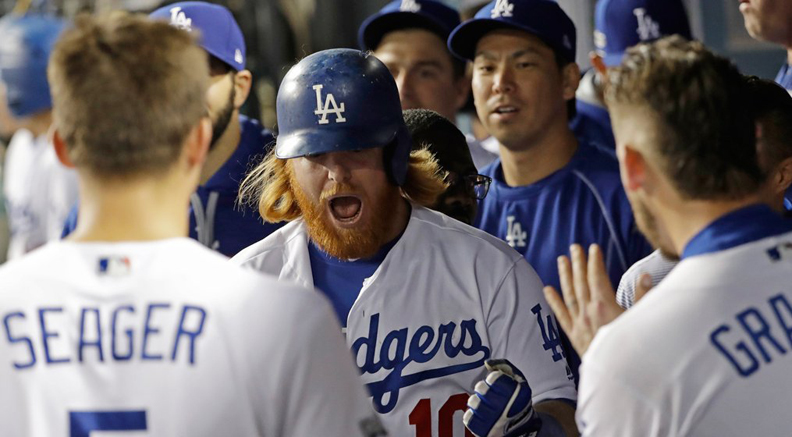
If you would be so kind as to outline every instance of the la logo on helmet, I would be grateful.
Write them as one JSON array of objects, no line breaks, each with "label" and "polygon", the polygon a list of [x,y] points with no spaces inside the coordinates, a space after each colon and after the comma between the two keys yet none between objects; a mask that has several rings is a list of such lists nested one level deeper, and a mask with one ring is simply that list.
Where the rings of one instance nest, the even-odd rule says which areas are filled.
[{"label": "la logo on helmet", "polygon": [[411,12],[415,13],[420,11],[421,9],[421,5],[419,4],[414,0],[402,0],[402,2],[399,9],[404,12]]},{"label": "la logo on helmet", "polygon": [[491,18],[508,17],[512,17],[513,15],[514,5],[507,0],[497,0],[495,6],[491,12]]},{"label": "la logo on helmet", "polygon": [[345,103],[342,102],[339,107],[332,93],[328,93],[323,106],[322,102],[321,91],[324,85],[318,84],[312,87],[316,93],[316,100],[317,106],[314,112],[315,115],[321,116],[318,122],[320,124],[327,124],[330,122],[327,118],[330,113],[335,114],[336,118],[335,119],[336,123],[343,123],[347,121],[343,115],[345,111]]},{"label": "la logo on helmet", "polygon": [[182,29],[187,31],[191,31],[191,19],[186,16],[181,7],[175,7],[170,9],[171,17],[171,25]]}]

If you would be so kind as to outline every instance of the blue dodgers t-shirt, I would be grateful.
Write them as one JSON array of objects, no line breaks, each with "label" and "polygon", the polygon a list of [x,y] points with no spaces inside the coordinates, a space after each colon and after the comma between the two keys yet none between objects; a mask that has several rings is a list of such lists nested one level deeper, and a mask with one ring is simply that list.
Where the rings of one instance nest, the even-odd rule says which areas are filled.
[{"label": "blue dodgers t-shirt", "polygon": [[577,114],[569,123],[570,128],[581,143],[594,144],[611,150],[615,149],[615,138],[612,129],[611,120],[608,111],[602,106],[578,99],[576,102],[576,108]]},{"label": "blue dodgers t-shirt", "polygon": [[[273,224],[264,222],[257,210],[238,206],[236,202],[239,186],[250,167],[259,161],[272,147],[275,141],[272,133],[265,129],[256,121],[240,115],[241,135],[237,149],[209,180],[191,195],[189,236],[206,246],[229,257],[233,256],[244,248],[264,238],[286,223]],[[74,206],[67,217],[62,235],[63,239],[76,229],[78,218],[78,207]]]},{"label": "blue dodgers t-shirt", "polygon": [[[504,182],[500,158],[481,172],[493,178],[488,196],[480,202],[475,226],[505,241],[524,256],[537,273],[545,285],[550,285],[560,291],[557,256],[569,254],[569,246],[576,243],[586,248],[595,242],[602,248],[609,277],[615,290],[623,273],[634,263],[654,251],[637,229],[631,209],[621,184],[617,160],[613,152],[600,147],[581,142],[575,154],[566,166],[543,179],[527,186],[511,187]],[[580,359],[566,337],[562,335],[567,361],[577,383]]]},{"label": "blue dodgers t-shirt", "polygon": [[618,164],[612,152],[599,147],[581,143],[572,159],[565,167],[537,182],[527,186],[509,187],[504,181],[500,159],[485,168],[482,173],[494,178],[489,193],[480,204],[475,226],[504,240],[524,256],[538,274],[545,285],[551,285],[560,291],[557,263],[557,256],[569,254],[569,245],[577,243],[586,248],[595,242],[602,248],[608,273],[614,287],[618,284],[623,273],[634,263],[652,252],[652,248],[637,229],[632,211],[620,181]]},{"label": "blue dodgers t-shirt", "polygon": [[330,301],[338,317],[342,328],[346,328],[348,315],[362,288],[364,280],[372,276],[390,251],[400,239],[401,233],[397,238],[386,244],[373,256],[369,258],[349,261],[334,257],[321,250],[313,241],[309,242],[309,255],[314,286],[322,292]]},{"label": "blue dodgers t-shirt", "polygon": [[236,150],[214,175],[191,196],[190,209],[190,237],[210,248],[230,257],[252,244],[259,241],[284,225],[286,223],[265,223],[257,210],[247,207],[241,207],[236,204],[239,186],[246,174],[273,146],[275,141],[272,133],[265,129],[256,121],[240,115],[241,131],[240,141]]}]

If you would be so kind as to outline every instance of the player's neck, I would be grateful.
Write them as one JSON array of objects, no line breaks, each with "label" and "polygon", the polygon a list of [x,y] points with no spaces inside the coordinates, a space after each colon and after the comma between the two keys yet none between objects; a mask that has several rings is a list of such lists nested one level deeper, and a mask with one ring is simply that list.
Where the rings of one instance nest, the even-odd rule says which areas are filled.
[{"label": "player's neck", "polygon": [[787,48],[787,63],[788,65],[792,65],[792,46],[791,46]]},{"label": "player's neck", "polygon": [[149,241],[187,236],[189,223],[188,208],[189,193],[195,189],[184,182],[186,178],[183,174],[181,182],[172,175],[161,178],[130,181],[100,182],[85,182],[81,178],[80,191],[79,222],[76,230],[68,239],[82,242],[97,241]]},{"label": "player's neck", "polygon": [[568,164],[577,150],[578,142],[574,135],[567,127],[563,127],[551,132],[532,144],[518,148],[509,148],[501,144],[500,151],[503,173],[506,184],[513,187],[530,185],[554,173]]},{"label": "player's neck", "polygon": [[223,134],[209,152],[204,166],[201,173],[200,184],[203,185],[227,162],[238,146],[241,138],[241,125],[239,119],[239,113],[236,109],[232,115],[227,127]]},{"label": "player's neck", "polygon": [[760,202],[755,195],[738,200],[722,201],[705,201],[699,200],[678,202],[676,207],[665,207],[659,208],[658,218],[665,224],[671,244],[677,253],[681,254],[692,238],[720,217],[736,210]]},{"label": "player's neck", "polygon": [[36,137],[47,134],[52,123],[52,112],[48,110],[33,115],[26,119],[23,127],[32,133]]}]

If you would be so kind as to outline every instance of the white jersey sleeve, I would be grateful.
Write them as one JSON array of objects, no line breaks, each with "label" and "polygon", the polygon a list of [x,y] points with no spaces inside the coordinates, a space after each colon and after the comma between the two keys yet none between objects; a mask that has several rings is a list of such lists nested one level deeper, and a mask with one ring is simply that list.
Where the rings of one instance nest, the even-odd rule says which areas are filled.
[{"label": "white jersey sleeve", "polygon": [[656,250],[649,255],[633,264],[623,275],[619,283],[616,295],[617,302],[623,309],[628,309],[634,305],[636,285],[638,280],[642,274],[646,273],[650,275],[653,287],[658,285],[679,262],[663,256],[660,250]]},{"label": "white jersey sleeve", "polygon": [[[507,358],[523,373],[532,390],[534,404],[544,400],[559,399],[576,400],[576,393],[572,381],[573,377],[567,363],[560,339],[557,322],[553,313],[542,292],[543,287],[540,279],[524,258],[520,257],[516,261],[498,289],[492,294],[485,311],[487,327],[492,343],[492,358]],[[545,353],[525,353],[525,351],[542,351]]]}]

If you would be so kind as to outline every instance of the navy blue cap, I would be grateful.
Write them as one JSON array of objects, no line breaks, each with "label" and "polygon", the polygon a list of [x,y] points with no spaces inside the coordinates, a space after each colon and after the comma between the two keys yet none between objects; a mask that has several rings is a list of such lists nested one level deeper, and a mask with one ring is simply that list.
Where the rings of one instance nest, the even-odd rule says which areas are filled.
[{"label": "navy blue cap", "polygon": [[451,34],[448,41],[449,48],[454,55],[462,59],[473,60],[477,43],[488,32],[499,29],[518,29],[535,35],[557,52],[567,61],[574,62],[576,53],[576,31],[573,22],[555,1],[549,0],[496,0],[489,3],[477,12],[473,19],[466,21],[457,27]]},{"label": "navy blue cap", "polygon": [[411,28],[422,28],[435,33],[445,42],[452,30],[460,24],[459,12],[437,0],[397,0],[389,3],[376,13],[365,20],[360,27],[358,33],[358,44],[362,50],[376,50],[385,34],[397,30]]},{"label": "navy blue cap", "polygon": [[149,14],[151,18],[169,20],[171,25],[190,31],[197,28],[201,34],[199,43],[208,53],[238,71],[244,70],[246,61],[246,48],[242,32],[230,11],[226,8],[219,5],[196,1],[174,3],[160,8]]},{"label": "navy blue cap", "polygon": [[598,52],[603,58],[606,65],[613,66],[620,64],[624,54],[628,48],[643,42],[650,42],[666,36],[677,34],[689,40],[692,39],[688,18],[682,0],[600,0],[596,7],[594,41]]}]

